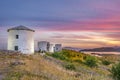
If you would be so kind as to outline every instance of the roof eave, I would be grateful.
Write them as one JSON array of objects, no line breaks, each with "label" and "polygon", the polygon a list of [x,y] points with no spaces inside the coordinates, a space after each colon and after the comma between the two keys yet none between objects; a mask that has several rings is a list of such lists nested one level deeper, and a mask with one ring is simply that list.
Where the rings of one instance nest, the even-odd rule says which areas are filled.
[{"label": "roof eave", "polygon": [[[35,30],[26,30],[29,31],[35,32]],[[17,30],[25,30],[23,29],[14,29]],[[8,29],[7,32],[8,32],[12,29]],[[12,30],[14,30],[13,28]]]}]

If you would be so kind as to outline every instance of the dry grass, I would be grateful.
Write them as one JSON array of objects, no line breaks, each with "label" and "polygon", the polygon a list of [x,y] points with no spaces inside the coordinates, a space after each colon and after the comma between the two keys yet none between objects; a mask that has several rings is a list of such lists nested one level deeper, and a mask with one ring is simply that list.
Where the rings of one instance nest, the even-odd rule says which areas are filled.
[{"label": "dry grass", "polygon": [[[7,70],[7,72],[3,75],[5,76],[4,80],[113,80],[106,74],[107,75],[102,74],[104,75],[98,73],[99,71],[103,69],[92,69],[87,67],[83,65],[80,65],[76,64],[77,66],[76,65],[77,70],[73,71],[67,70],[61,65],[65,63],[60,60],[55,59],[51,57],[50,60],[48,57],[48,59],[44,57],[37,54],[35,55],[11,55],[13,56],[9,55],[4,55],[0,56],[0,64],[6,63],[3,65],[1,65],[0,70],[0,71],[4,70],[3,71]],[[97,73],[98,74],[93,73],[89,73],[89,72],[93,72],[92,71]],[[104,74],[104,71],[103,72]]]},{"label": "dry grass", "polygon": [[[38,80],[43,80],[41,79],[46,80],[67,80],[65,79],[69,80],[73,80],[74,77],[73,76],[75,73],[71,71],[68,71],[64,69],[58,65],[57,66],[54,62],[50,62],[50,61],[45,59],[39,55],[33,55],[31,60],[25,60],[26,65],[25,66],[21,66],[20,69],[22,69],[30,73],[31,74],[37,75],[32,77],[36,78],[34,79],[38,78]],[[26,74],[25,76],[23,76],[22,80],[26,80],[27,76]],[[30,77],[29,75],[28,78]]]}]

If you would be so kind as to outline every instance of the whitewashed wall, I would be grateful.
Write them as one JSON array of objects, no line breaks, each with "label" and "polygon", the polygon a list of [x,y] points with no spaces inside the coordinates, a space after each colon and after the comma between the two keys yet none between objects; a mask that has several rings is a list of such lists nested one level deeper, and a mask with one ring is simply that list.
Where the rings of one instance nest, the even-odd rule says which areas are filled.
[{"label": "whitewashed wall", "polygon": [[[18,46],[19,50],[17,51],[20,51],[25,54],[30,54],[34,53],[34,32],[26,30],[10,30],[8,33],[8,50],[14,50],[14,47],[17,46]],[[19,38],[17,39],[16,40],[16,35],[19,35]]]},{"label": "whitewashed wall", "polygon": [[44,51],[48,51],[49,50],[48,46],[49,48],[49,42],[45,41],[40,41],[39,43],[38,41],[38,46],[39,50]]},{"label": "whitewashed wall", "polygon": [[54,44],[50,44],[49,51],[49,52],[53,53],[54,51],[55,44],[54,46]]},{"label": "whitewashed wall", "polygon": [[62,50],[62,45],[60,44],[55,44],[55,46],[54,51],[57,52]]}]

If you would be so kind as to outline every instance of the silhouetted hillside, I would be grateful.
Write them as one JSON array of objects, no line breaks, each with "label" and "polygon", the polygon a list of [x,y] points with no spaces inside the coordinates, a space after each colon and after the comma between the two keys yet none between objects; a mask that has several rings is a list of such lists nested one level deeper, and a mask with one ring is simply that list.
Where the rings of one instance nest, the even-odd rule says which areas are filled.
[{"label": "silhouetted hillside", "polygon": [[99,48],[87,49],[79,50],[82,51],[88,51],[101,52],[120,52],[120,47],[103,47]]},{"label": "silhouetted hillside", "polygon": [[65,47],[62,49],[72,50],[76,51],[80,51],[81,49],[81,48],[69,47]]}]

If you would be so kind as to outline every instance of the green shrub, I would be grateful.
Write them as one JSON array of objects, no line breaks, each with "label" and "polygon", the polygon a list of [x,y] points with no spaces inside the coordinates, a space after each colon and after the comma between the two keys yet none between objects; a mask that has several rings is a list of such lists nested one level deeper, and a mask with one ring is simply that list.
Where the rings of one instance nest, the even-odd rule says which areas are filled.
[{"label": "green shrub", "polygon": [[115,65],[111,68],[110,72],[111,72],[114,79],[116,80],[120,80],[120,63],[119,63]]},{"label": "green shrub", "polygon": [[66,57],[58,52],[54,53],[51,55],[51,56],[55,58],[57,58],[61,60],[65,60],[66,58]]},{"label": "green shrub", "polygon": [[56,52],[52,54],[47,54],[45,55],[51,56],[58,59],[70,62],[85,63],[83,62],[85,61],[87,56],[89,56],[89,55],[78,52],[71,50],[65,50],[65,49],[59,52]]},{"label": "green shrub", "polygon": [[66,64],[65,67],[66,69],[71,70],[75,70],[75,68],[74,64],[70,63],[68,64]]},{"label": "green shrub", "polygon": [[102,60],[102,64],[105,65],[110,65],[112,63],[110,61],[106,60]]},{"label": "green shrub", "polygon": [[90,67],[94,67],[97,66],[97,61],[96,57],[91,56],[87,56],[85,62],[86,65]]},{"label": "green shrub", "polygon": [[81,60],[74,60],[74,62],[83,63]]}]

